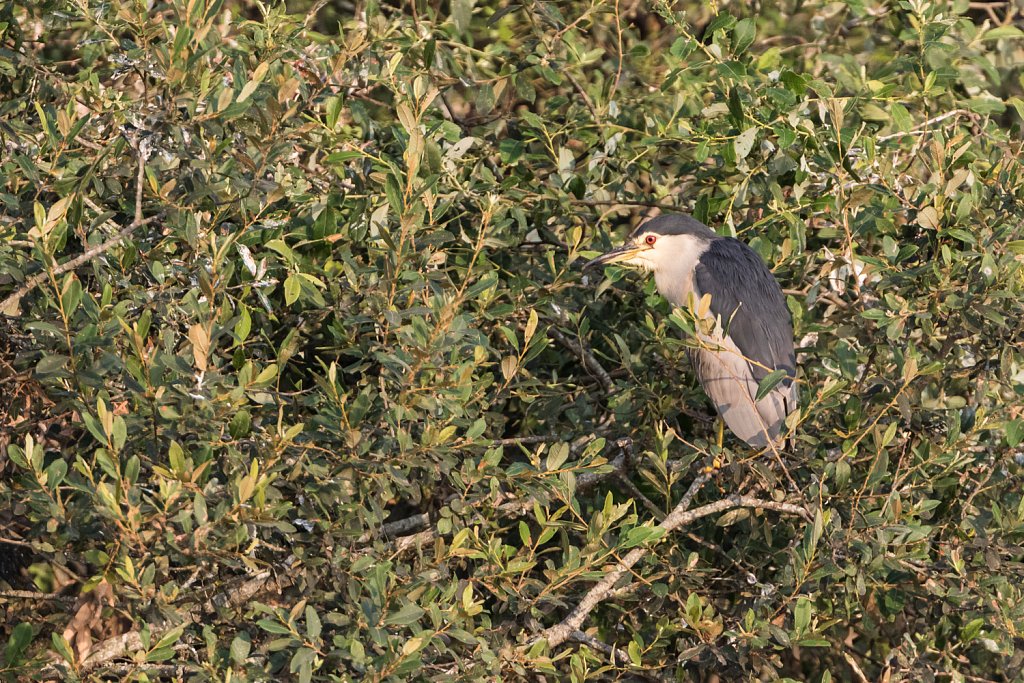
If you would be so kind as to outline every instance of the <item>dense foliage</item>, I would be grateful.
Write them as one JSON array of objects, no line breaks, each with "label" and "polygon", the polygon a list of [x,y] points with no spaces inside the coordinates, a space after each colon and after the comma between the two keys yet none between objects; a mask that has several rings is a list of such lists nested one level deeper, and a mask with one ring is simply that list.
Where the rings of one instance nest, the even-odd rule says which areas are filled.
[{"label": "dense foliage", "polygon": [[[17,0],[0,5],[0,508],[6,677],[360,680],[664,677],[671,680],[1016,680],[1024,666],[1024,353],[1022,341],[1024,167],[1020,158],[1024,47],[1015,4],[928,0],[764,3],[613,0],[266,2],[243,0]],[[784,285],[798,338],[802,404],[783,457],[753,452],[728,434],[719,448],[709,406],[686,361],[688,317],[668,307],[645,277],[617,268],[584,277],[578,266],[647,216],[680,209],[754,246]],[[692,503],[699,508],[733,493],[802,506],[808,517],[748,505],[699,519],[668,536],[654,528],[712,460],[723,466]],[[537,636],[562,619],[629,548],[651,546],[622,589],[600,602],[573,639],[553,647]]]}]

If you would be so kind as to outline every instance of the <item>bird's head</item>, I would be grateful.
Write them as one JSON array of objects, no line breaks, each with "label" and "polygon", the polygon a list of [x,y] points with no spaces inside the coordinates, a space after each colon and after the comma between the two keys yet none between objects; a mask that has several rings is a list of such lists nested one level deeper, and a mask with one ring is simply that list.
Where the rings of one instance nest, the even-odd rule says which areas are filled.
[{"label": "bird's head", "polygon": [[709,227],[686,215],[677,214],[660,216],[642,224],[633,231],[622,245],[586,263],[584,269],[594,266],[616,263],[638,267],[651,272],[671,270],[684,261],[690,261],[704,251],[717,236]]}]

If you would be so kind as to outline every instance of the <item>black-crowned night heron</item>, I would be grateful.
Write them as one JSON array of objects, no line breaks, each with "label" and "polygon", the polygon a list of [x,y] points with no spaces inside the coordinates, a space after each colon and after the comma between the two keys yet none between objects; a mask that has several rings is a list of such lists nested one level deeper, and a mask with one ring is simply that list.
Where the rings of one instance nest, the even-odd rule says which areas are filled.
[{"label": "black-crowned night heron", "polygon": [[[601,264],[622,263],[653,272],[658,292],[676,307],[687,307],[698,315],[697,340],[699,348],[690,351],[696,375],[724,421],[733,433],[752,447],[763,448],[778,440],[788,414],[798,406],[792,321],[778,283],[758,255],[749,246],[735,239],[721,237],[703,224],[687,215],[663,215],[643,223],[631,233],[623,245],[589,262],[584,268]],[[785,372],[781,380],[761,399],[756,401],[760,382],[776,369]],[[710,304],[700,301],[709,294]]]}]

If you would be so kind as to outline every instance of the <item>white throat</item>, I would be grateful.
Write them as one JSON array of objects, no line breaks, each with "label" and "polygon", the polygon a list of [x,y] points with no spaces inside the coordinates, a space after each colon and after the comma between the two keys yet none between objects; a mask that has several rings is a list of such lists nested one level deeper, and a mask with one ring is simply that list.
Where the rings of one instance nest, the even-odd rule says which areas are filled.
[{"label": "white throat", "polygon": [[689,293],[694,290],[694,271],[702,254],[709,248],[710,244],[691,235],[669,235],[660,237],[657,245],[649,257],[659,293],[674,306],[682,306],[686,304]]}]

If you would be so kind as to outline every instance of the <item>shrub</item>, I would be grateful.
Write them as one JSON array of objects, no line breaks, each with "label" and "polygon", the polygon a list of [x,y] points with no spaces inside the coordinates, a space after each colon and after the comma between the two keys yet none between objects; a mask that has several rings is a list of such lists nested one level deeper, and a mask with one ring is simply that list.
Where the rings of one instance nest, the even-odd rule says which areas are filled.
[{"label": "shrub", "polygon": [[[0,13],[0,269],[3,424],[0,494],[10,527],[3,563],[30,564],[3,595],[9,631],[4,676],[340,680],[592,678],[662,675],[679,680],[850,680],[1015,679],[1024,663],[1022,580],[1022,294],[1021,37],[1012,3],[927,2],[745,5],[652,2],[263,3],[235,0],[41,0],[7,3]],[[710,409],[685,360],[685,317],[671,311],[648,280],[620,269],[583,277],[577,265],[654,212],[684,211],[752,245],[784,285],[799,341],[803,400],[792,446],[781,458],[715,439]],[[543,639],[632,548],[645,549],[621,590],[596,603],[579,630],[558,645]],[[671,534],[657,527],[689,488],[698,517]],[[723,467],[703,489],[697,473],[716,458]]]}]

